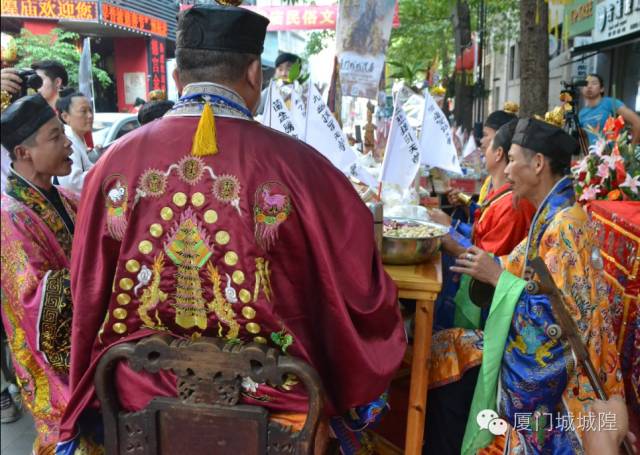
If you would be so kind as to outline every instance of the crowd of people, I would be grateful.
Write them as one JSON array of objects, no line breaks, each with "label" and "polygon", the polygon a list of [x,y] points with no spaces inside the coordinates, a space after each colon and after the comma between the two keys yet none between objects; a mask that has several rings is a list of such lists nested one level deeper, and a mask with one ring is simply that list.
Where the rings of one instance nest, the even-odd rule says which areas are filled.
[{"label": "crowd of people", "polygon": [[[312,147],[253,121],[263,90],[261,59],[268,20],[246,9],[224,6],[196,6],[179,14],[174,78],[181,96],[177,103],[159,100],[143,104],[137,115],[142,126],[113,143],[95,164],[89,158],[94,113],[90,99],[76,91],[64,92],[68,77],[55,61],[33,66],[44,82],[38,93],[14,100],[2,113],[3,181],[2,210],[2,318],[25,408],[34,416],[37,434],[33,453],[102,453],[100,405],[95,399],[94,376],[97,362],[113,346],[163,332],[178,338],[219,337],[231,342],[265,343],[309,363],[318,372],[327,395],[315,453],[321,453],[330,438],[336,438],[343,453],[356,453],[368,446],[363,430],[383,417],[389,386],[404,357],[407,341],[394,283],[385,272],[375,243],[371,214],[347,178]],[[443,242],[444,286],[436,307],[425,440],[425,453],[612,453],[627,434],[622,378],[597,245],[586,214],[576,202],[568,168],[579,147],[575,139],[561,129],[534,118],[519,118],[511,112],[497,111],[486,117],[482,146],[488,177],[477,203],[467,206],[455,191],[449,200],[461,208],[452,216],[434,209],[431,218],[451,228]],[[585,373],[552,329],[555,323],[548,296],[525,289],[531,259],[543,258],[573,317],[610,401],[599,401]],[[306,393],[295,381],[286,388],[243,382],[242,401],[267,407],[272,420],[299,430],[307,413]],[[174,376],[142,376],[123,364],[114,375],[124,411],[140,411],[155,396],[173,396],[176,391]],[[553,420],[596,413],[613,412],[617,420],[613,431],[552,425]],[[497,406],[497,413],[511,425],[496,438],[478,425],[475,415]],[[22,79],[11,69],[2,71],[2,90],[14,94],[21,90]],[[18,418],[3,375],[2,422]],[[522,414],[552,419],[520,427],[514,424]],[[282,71],[288,71],[298,57],[284,56]]]}]

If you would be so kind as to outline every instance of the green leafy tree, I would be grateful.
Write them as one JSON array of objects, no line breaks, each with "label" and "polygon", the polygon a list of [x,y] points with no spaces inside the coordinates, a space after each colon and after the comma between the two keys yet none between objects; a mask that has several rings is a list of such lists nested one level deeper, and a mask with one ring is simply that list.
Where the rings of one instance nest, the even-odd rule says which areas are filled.
[{"label": "green leafy tree", "polygon": [[418,63],[409,64],[407,63],[388,60],[388,64],[392,69],[389,75],[390,78],[404,80],[408,87],[417,92],[419,91],[417,84],[424,79],[424,67],[422,64]]},{"label": "green leafy tree", "polygon": [[[441,59],[453,51],[453,30],[451,20],[451,8],[452,2],[448,0],[401,0],[399,3],[400,27],[392,30],[387,57],[388,61],[400,62],[410,67],[420,66],[425,69],[430,66],[433,60],[437,57]],[[447,73],[451,68],[443,68]]]},{"label": "green leafy tree", "polygon": [[311,56],[320,53],[323,49],[327,47],[328,42],[335,38],[335,30],[323,30],[319,31],[314,31],[308,34],[304,55],[307,60]]},{"label": "green leafy tree", "polygon": [[[65,68],[69,76],[69,86],[78,87],[78,72],[81,53],[75,44],[80,40],[79,34],[56,28],[47,35],[36,35],[25,29],[21,29],[21,34],[16,40],[18,52],[18,60],[15,67],[28,67],[33,63],[42,60],[54,60],[60,62]],[[107,72],[96,66],[101,56],[92,54],[92,72],[94,77],[103,88],[109,86],[112,82]]]},{"label": "green leafy tree", "polygon": [[[400,62],[408,68],[422,67],[424,75],[435,64],[435,68],[440,74],[445,83],[450,82],[447,87],[447,97],[456,96],[457,121],[469,126],[471,119],[471,107],[473,100],[472,80],[465,73],[455,74],[455,60],[471,42],[471,32],[478,32],[478,15],[480,0],[399,0],[400,27],[392,31],[387,57],[389,61]],[[497,47],[507,38],[517,33],[519,0],[485,0],[486,22],[484,31],[485,46],[491,43]],[[417,81],[399,77],[412,86]]]},{"label": "green leafy tree", "polygon": [[[454,35],[453,14],[458,2],[454,0],[400,0],[399,4],[400,22],[400,27],[392,30],[387,59],[411,65],[415,63],[430,66],[436,57],[440,63],[440,70],[445,74],[449,74],[453,69],[454,62],[450,57],[455,54],[454,43]],[[490,42],[496,47],[500,46],[506,37],[512,37],[518,30],[518,20],[519,0],[485,0],[486,15],[485,44]],[[477,32],[477,11],[480,0],[467,0],[467,4],[471,14],[470,21],[471,31]]]}]

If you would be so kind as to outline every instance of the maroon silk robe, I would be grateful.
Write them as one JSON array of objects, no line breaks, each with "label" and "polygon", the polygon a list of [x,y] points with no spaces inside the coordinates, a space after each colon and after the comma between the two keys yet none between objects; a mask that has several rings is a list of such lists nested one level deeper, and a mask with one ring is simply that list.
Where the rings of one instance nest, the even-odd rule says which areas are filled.
[{"label": "maroon silk robe", "polygon": [[[250,120],[216,116],[218,154],[197,158],[191,155],[192,141],[199,117],[168,116],[126,135],[99,161],[86,178],[76,227],[71,272],[75,306],[72,328],[71,373],[72,398],[63,423],[62,441],[73,436],[78,415],[94,401],[93,376],[97,360],[115,343],[137,339],[159,330],[186,337],[197,334],[273,344],[314,366],[319,373],[328,396],[327,414],[336,415],[377,398],[387,387],[403,356],[406,343],[394,284],[384,271],[375,247],[371,214],[347,179],[313,148]],[[159,382],[120,367],[119,389],[124,407],[131,410],[143,407],[153,394],[170,394],[176,380],[166,374]],[[307,400],[296,385],[290,391],[247,385],[245,400],[257,399],[273,410],[304,412]]]}]

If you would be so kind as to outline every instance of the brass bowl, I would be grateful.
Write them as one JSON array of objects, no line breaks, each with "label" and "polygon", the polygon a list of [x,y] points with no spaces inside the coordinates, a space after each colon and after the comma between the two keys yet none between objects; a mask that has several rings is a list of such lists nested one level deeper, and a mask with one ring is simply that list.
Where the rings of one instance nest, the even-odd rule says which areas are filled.
[{"label": "brass bowl", "polygon": [[421,238],[393,237],[387,236],[383,234],[382,247],[382,260],[384,264],[395,265],[405,265],[418,264],[426,261],[432,257],[440,248],[442,238],[448,231],[447,227],[432,222],[402,218],[385,218],[385,221],[394,220],[400,223],[407,223],[413,225],[426,225],[442,231],[442,234]]}]

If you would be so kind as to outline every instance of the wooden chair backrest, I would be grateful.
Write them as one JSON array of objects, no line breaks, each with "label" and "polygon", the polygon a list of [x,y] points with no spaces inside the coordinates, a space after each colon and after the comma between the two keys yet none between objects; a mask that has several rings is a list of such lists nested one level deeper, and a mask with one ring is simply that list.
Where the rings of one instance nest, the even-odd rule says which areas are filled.
[{"label": "wooden chair backrest", "polygon": [[[136,342],[124,343],[111,347],[99,361],[95,378],[96,392],[101,404],[105,435],[105,448],[107,455],[125,454],[130,455],[208,454],[233,455],[311,454],[322,408],[323,394],[320,378],[312,367],[301,360],[279,353],[276,349],[260,344],[227,343],[222,339],[202,337],[194,341],[174,338],[168,335],[154,335]],[[268,410],[263,407],[239,404],[242,380],[247,377],[258,383],[267,383],[273,387],[283,386],[289,375],[294,375],[305,386],[309,399],[309,409],[306,421],[301,431],[296,432],[269,420]],[[176,397],[155,397],[144,410],[136,412],[125,412],[120,409],[114,374],[116,365],[124,359],[134,371],[156,373],[162,370],[171,370],[177,377]]]}]

